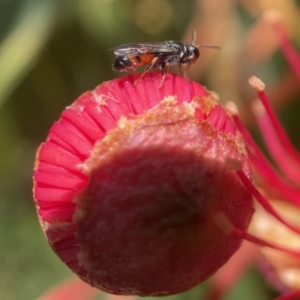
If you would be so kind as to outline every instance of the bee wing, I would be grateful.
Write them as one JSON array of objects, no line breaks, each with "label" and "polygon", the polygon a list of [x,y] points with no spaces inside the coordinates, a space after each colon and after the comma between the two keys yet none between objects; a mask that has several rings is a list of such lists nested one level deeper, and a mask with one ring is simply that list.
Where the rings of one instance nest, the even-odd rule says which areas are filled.
[{"label": "bee wing", "polygon": [[124,44],[119,46],[112,49],[110,50],[113,50],[115,55],[117,56],[132,55],[136,55],[148,53],[174,53],[175,50],[176,52],[176,48],[169,45],[163,42],[159,43],[134,43]]}]

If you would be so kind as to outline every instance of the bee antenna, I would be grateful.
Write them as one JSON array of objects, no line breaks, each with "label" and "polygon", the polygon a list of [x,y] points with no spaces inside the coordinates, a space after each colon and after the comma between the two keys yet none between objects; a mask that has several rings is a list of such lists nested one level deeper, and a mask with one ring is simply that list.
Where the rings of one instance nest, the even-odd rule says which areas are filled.
[{"label": "bee antenna", "polygon": [[196,39],[196,30],[193,30],[192,33],[192,40],[191,44],[194,45],[195,45]]},{"label": "bee antenna", "polygon": [[222,47],[210,44],[201,44],[198,46],[196,47],[208,48],[212,48],[220,50],[221,48]]},{"label": "bee antenna", "polygon": [[205,44],[195,45],[196,39],[196,34],[197,34],[196,30],[193,30],[192,33],[192,40],[191,44],[198,48],[200,47],[203,48],[212,48],[220,50],[222,48],[220,47],[215,45],[209,44]]}]

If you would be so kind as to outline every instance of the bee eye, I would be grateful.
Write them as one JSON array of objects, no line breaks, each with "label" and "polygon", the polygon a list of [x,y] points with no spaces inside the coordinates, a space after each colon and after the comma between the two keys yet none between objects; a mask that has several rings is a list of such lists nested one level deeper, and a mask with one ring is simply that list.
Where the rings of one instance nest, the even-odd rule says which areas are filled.
[{"label": "bee eye", "polygon": [[193,52],[194,54],[194,60],[197,60],[199,58],[200,54],[199,49],[195,47]]}]

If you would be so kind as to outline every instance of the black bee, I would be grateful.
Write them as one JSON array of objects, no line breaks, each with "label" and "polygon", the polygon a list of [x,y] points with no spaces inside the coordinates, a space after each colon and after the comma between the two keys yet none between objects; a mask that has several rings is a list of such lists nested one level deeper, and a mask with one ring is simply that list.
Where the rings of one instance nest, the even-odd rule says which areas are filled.
[{"label": "black bee", "polygon": [[[124,44],[114,48],[115,59],[112,66],[113,70],[119,71],[121,72],[133,70],[141,66],[147,66],[141,76],[152,69],[159,69],[163,71],[163,76],[161,86],[164,81],[165,75],[169,71],[170,66],[175,65],[186,65],[185,74],[191,64],[195,62],[199,58],[200,54],[198,47],[194,44],[195,40],[195,32],[193,32],[192,43],[184,43],[177,41],[168,41],[153,43],[134,43]],[[201,44],[199,47],[204,47],[220,49],[218,46],[207,44]]]}]

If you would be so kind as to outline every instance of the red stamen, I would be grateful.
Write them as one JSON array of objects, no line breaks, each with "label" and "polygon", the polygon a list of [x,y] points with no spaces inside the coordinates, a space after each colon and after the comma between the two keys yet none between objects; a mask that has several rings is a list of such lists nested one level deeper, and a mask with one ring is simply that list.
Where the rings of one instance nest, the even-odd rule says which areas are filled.
[{"label": "red stamen", "polygon": [[270,12],[267,12],[267,18],[274,29],[280,41],[282,50],[290,65],[294,72],[300,81],[300,57],[290,40],[286,31],[282,23],[280,13],[272,11],[268,11]]},{"label": "red stamen", "polygon": [[271,154],[275,161],[287,178],[294,181],[294,183],[298,183],[300,178],[300,174],[298,169],[293,158],[291,156],[289,151],[288,153],[280,141],[268,115],[267,116],[266,111],[260,101],[256,101],[253,106],[253,110],[256,116],[256,118],[260,128],[260,132],[262,133],[270,154]]},{"label": "red stamen", "polygon": [[249,79],[249,82],[250,86],[256,90],[259,97],[273,126],[276,133],[277,133],[279,140],[281,143],[283,147],[285,147],[287,153],[300,165],[300,158],[298,153],[292,144],[286,133],[282,127],[275,113],[270,104],[270,102],[267,96],[264,91],[264,85],[261,85],[262,82],[257,77],[253,76]]},{"label": "red stamen", "polygon": [[235,235],[237,237],[248,241],[256,244],[262,246],[270,248],[284,252],[300,258],[300,250],[292,249],[287,248],[283,246],[277,245],[259,238],[235,226],[227,216],[222,212],[215,212],[214,214],[213,221],[220,229],[226,233]]},{"label": "red stamen", "polygon": [[247,130],[243,125],[238,116],[234,114],[232,117],[237,127],[244,137],[247,143],[247,147],[249,151],[249,156],[251,161],[253,165],[264,180],[271,186],[275,185],[278,189],[278,193],[280,193],[284,199],[285,198],[290,202],[299,206],[300,204],[299,194],[298,190],[295,190],[293,186],[290,185],[282,178],[280,176],[259,148]]},{"label": "red stamen", "polygon": [[298,250],[288,249],[288,248],[273,244],[257,237],[244,231],[240,229],[235,227],[233,230],[233,234],[245,240],[252,242],[261,246],[263,246],[277,250],[282,251],[289,254],[298,257],[296,258],[300,258],[300,250]]},{"label": "red stamen", "polygon": [[298,234],[300,234],[300,229],[297,227],[289,223],[283,218],[279,215],[269,202],[255,187],[252,183],[243,172],[243,171],[240,170],[236,171],[236,172],[244,184],[249,190],[266,211],[276,218],[279,221],[290,229]]}]

